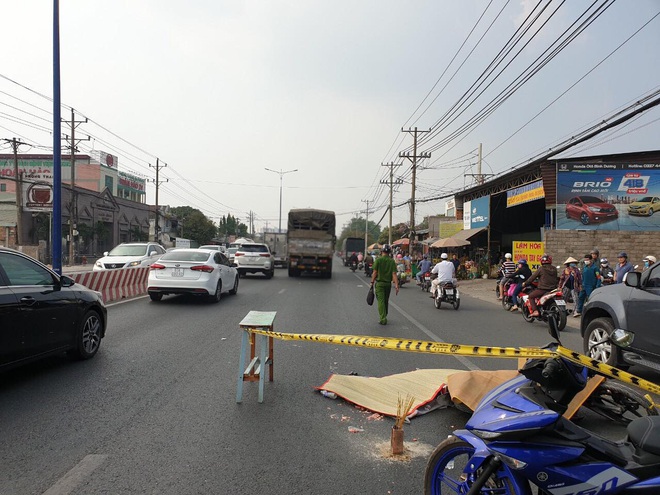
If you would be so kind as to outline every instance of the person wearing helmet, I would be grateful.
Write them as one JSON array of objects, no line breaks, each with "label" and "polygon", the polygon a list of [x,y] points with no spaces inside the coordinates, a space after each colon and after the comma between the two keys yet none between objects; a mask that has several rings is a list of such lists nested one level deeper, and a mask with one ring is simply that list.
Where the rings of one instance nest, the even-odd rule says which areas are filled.
[{"label": "person wearing helmet", "polygon": [[397,296],[399,291],[399,281],[397,275],[397,269],[396,262],[390,256],[392,250],[389,244],[385,244],[381,251],[381,256],[376,259],[373,265],[371,279],[371,283],[374,287],[375,296],[377,297],[379,316],[380,318],[379,323],[383,325],[387,324],[388,306],[392,283],[394,283]]},{"label": "person wearing helmet", "polygon": [[615,268],[616,279],[615,282],[616,284],[623,283],[623,279],[626,273],[634,270],[633,266],[628,260],[627,253],[622,251],[617,255],[618,263]]},{"label": "person wearing helmet", "polygon": [[546,293],[557,288],[559,279],[556,267],[552,265],[552,257],[547,254],[543,254],[540,261],[541,265],[531,276],[528,280],[523,283],[523,286],[531,285],[532,282],[538,279],[538,287],[529,294],[529,299],[532,310],[531,317],[538,317],[539,313],[538,308],[536,303],[536,299],[541,297]]},{"label": "person wearing helmet", "polygon": [[562,271],[559,281],[559,287],[562,291],[565,300],[569,302],[574,302],[577,306],[578,296],[582,286],[582,276],[580,270],[577,265],[578,264],[578,260],[572,257],[568,257],[564,263],[564,268]]},{"label": "person wearing helmet", "polygon": [[656,258],[652,255],[648,255],[643,259],[644,265],[644,270],[647,270],[657,262]]},{"label": "person wearing helmet", "polygon": [[442,283],[446,283],[450,282],[455,285],[457,281],[455,277],[455,269],[454,264],[449,261],[447,253],[441,253],[441,261],[435,265],[431,272],[433,274],[437,274],[436,278],[432,280],[432,293],[430,297],[435,298],[437,287]]},{"label": "person wearing helmet", "polygon": [[516,270],[516,263],[513,262],[511,253],[505,253],[505,259],[501,266],[499,270],[502,275],[502,278],[500,282],[500,290],[498,299],[501,300],[503,297],[504,287],[507,282],[513,275]]},{"label": "person wearing helmet", "polygon": [[421,285],[422,279],[425,273],[431,271],[432,263],[428,259],[428,255],[424,253],[423,259],[419,261],[417,266],[418,270],[416,277],[417,281],[417,285]]},{"label": "person wearing helmet", "polygon": [[600,265],[601,285],[612,285],[615,281],[615,275],[614,271],[610,265],[607,258],[601,258],[600,261]]},{"label": "person wearing helmet", "polygon": [[512,278],[515,281],[511,284],[508,295],[513,302],[513,305],[509,311],[516,311],[519,309],[517,305],[517,298],[522,289],[524,283],[532,274],[531,270],[528,266],[526,259],[520,259],[517,266],[517,270],[513,273]]}]

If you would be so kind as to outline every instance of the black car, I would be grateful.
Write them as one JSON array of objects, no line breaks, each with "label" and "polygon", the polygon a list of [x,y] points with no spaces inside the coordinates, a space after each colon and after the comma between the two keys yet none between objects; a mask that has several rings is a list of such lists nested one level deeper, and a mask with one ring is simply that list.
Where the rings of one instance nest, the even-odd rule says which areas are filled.
[{"label": "black car", "polygon": [[[660,264],[656,264],[642,273],[634,272],[627,273],[624,279],[624,283],[605,286],[592,292],[582,312],[581,329],[585,354],[599,361],[624,369],[632,365],[640,365],[660,372],[660,333],[657,326],[660,319]],[[622,329],[635,335],[631,345],[625,348],[618,348],[610,343],[609,336],[616,329]]]},{"label": "black car", "polygon": [[71,278],[58,275],[44,265],[28,256],[11,249],[0,248],[0,370],[12,367],[50,355],[66,352],[79,359],[89,359],[95,355],[105,334],[107,319],[107,311],[100,294],[74,282]]}]

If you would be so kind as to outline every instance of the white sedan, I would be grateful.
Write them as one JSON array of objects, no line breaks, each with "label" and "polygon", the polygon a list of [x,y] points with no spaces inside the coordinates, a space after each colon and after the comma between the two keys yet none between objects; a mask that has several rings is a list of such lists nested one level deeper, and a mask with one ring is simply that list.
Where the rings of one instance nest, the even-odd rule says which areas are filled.
[{"label": "white sedan", "polygon": [[210,297],[213,302],[219,302],[223,293],[236,294],[238,289],[239,277],[236,268],[231,266],[227,257],[219,251],[204,249],[177,249],[161,256],[158,261],[150,265],[147,291],[152,301],[160,301],[163,295],[170,294],[189,294]]}]

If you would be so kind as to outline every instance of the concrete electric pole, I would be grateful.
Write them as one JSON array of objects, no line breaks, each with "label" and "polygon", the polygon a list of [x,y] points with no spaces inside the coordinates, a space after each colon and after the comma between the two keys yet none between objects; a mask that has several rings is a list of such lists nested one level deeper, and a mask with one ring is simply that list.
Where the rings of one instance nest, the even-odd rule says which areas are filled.
[{"label": "concrete electric pole", "polygon": [[418,139],[418,134],[430,132],[430,128],[428,131],[418,131],[417,126],[413,130],[402,130],[402,132],[412,133],[414,138],[412,155],[408,152],[399,154],[400,157],[407,158],[412,162],[412,187],[410,207],[410,221],[409,244],[409,254],[412,254],[414,238],[415,232],[414,233],[415,225],[415,201],[416,179],[417,160],[419,159],[430,158],[431,154],[427,152],[417,155]]},{"label": "concrete electric pole", "polygon": [[[154,239],[155,242],[159,242],[159,188],[160,184],[164,182],[168,182],[168,178],[161,182],[159,179],[159,173],[160,169],[167,167],[167,164],[161,163],[157,157],[155,168],[156,174],[155,179],[149,180],[154,183],[156,188],[155,195],[155,205],[156,209],[155,214]],[[148,167],[153,167],[150,163]]]},{"label": "concrete electric pole", "polygon": [[392,219],[393,197],[393,188],[394,184],[401,184],[404,182],[398,177],[395,182],[393,177],[393,173],[394,167],[398,167],[402,164],[395,164],[393,161],[388,164],[381,164],[381,166],[385,166],[390,168],[389,180],[385,181],[381,180],[380,183],[389,185],[390,194],[389,195],[389,213],[388,236],[388,244],[392,244]]},{"label": "concrete electric pole", "polygon": [[273,172],[280,175],[280,180],[279,204],[279,214],[278,233],[281,233],[282,206],[282,183],[283,175],[290,173],[297,172],[299,169],[288,170],[290,171],[284,171],[280,169],[279,171],[270,169],[265,167],[265,170]]}]

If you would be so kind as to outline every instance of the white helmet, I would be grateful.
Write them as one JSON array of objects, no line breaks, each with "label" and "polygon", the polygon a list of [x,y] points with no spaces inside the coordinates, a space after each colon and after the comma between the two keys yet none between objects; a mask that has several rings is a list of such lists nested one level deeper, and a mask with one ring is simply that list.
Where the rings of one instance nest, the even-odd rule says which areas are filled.
[{"label": "white helmet", "polygon": [[447,253],[442,253],[441,255],[441,259],[447,259],[448,257]]},{"label": "white helmet", "polygon": [[511,259],[512,257],[511,253],[506,253],[505,256],[506,259]]}]

